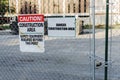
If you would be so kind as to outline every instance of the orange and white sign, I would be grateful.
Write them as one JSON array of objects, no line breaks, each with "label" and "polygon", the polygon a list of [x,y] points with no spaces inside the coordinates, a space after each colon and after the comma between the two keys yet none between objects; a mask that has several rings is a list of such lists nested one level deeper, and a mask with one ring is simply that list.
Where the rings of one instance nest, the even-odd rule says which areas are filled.
[{"label": "orange and white sign", "polygon": [[32,14],[29,14],[25,15],[19,15],[18,18],[19,34],[20,46],[20,50],[23,52],[44,52],[45,48],[44,50],[44,15],[35,14],[34,16],[34,14],[30,15]]},{"label": "orange and white sign", "polygon": [[34,14],[36,15],[19,15],[18,18],[18,22],[44,22],[44,15]]}]

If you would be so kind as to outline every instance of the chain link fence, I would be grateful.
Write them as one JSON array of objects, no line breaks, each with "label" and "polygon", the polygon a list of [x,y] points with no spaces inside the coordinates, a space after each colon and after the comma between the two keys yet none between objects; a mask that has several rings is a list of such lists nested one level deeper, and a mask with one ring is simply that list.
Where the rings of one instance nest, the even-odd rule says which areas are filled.
[{"label": "chain link fence", "polygon": [[[82,17],[86,16],[85,17],[85,19],[89,21],[89,17],[83,14],[89,13],[89,5],[87,5],[89,0],[74,0],[76,1],[70,0],[62,0],[64,1],[58,0],[10,0],[6,0],[4,8],[1,8],[2,5],[5,0],[1,0],[0,2],[0,9],[4,11],[2,11],[1,10],[0,16],[4,12],[4,16],[1,16],[2,21],[1,19],[2,24],[0,24],[0,28],[3,28],[5,24],[9,27],[1,30],[0,31],[0,80],[90,80],[92,79],[91,74],[92,76],[91,68],[91,64],[90,59],[88,55],[90,51],[90,34],[88,33],[82,34],[84,35],[78,35],[81,34],[79,27],[83,24],[83,22],[81,18],[77,19],[76,24],[78,27],[77,34],[77,38],[61,38],[49,37],[46,33],[44,38],[45,40],[45,52],[43,53],[34,53],[22,52],[20,51],[19,32],[17,17],[18,14],[45,14],[45,29],[47,32],[47,23],[46,19],[50,17],[57,17],[62,16],[63,18],[63,14],[67,13],[67,16],[74,16],[73,13],[79,14],[79,12],[83,12]],[[5,16],[10,18],[7,23],[3,23],[6,21],[2,18],[5,18]],[[7,12],[3,10],[7,7],[9,7],[8,8]],[[12,13],[11,7],[15,8]],[[89,31],[87,28],[84,32]],[[85,9],[81,9],[83,8],[81,6],[85,7]],[[82,1],[86,1],[83,4]]]},{"label": "chain link fence", "polygon": [[[93,59],[94,59],[92,50],[93,46],[92,41],[93,40],[92,35],[92,27],[91,19],[92,21],[91,10],[91,0],[1,0],[0,3],[0,80],[55,80],[93,80]],[[45,16],[45,37],[44,35],[45,43],[45,52],[43,53],[35,53],[21,52],[20,50],[19,35],[19,31],[17,17],[20,14],[44,14]],[[118,8],[119,3],[118,0],[113,1],[111,0],[110,3],[110,17],[109,24],[110,22],[109,37],[109,68],[108,72],[109,80],[118,80],[120,79],[119,72],[119,47],[120,49],[119,38],[120,34],[119,33],[119,6]],[[96,20],[95,41],[95,51],[96,55],[95,58],[96,62],[95,69],[95,79],[98,80],[103,80],[104,78],[104,69],[105,65],[104,65],[105,43],[105,4],[106,4],[104,0],[96,0]],[[49,37],[47,32],[48,28],[48,18],[53,17],[64,17],[67,16],[68,17],[72,16],[76,17],[76,37],[74,38],[67,38]]]},{"label": "chain link fence", "polygon": [[110,17],[111,21],[110,19],[110,24],[112,28],[111,30],[110,28],[109,37],[110,35],[109,39],[110,43],[109,41],[109,50],[110,48],[109,53],[110,66],[108,67],[112,68],[110,70],[110,75],[108,75],[115,78],[113,79],[119,80],[120,79],[119,72],[119,67],[120,69],[119,64],[120,66],[119,57],[119,50],[120,46],[119,41],[120,37],[119,39],[120,35],[120,31],[119,33],[120,29],[120,27],[119,22],[120,24],[119,20],[120,21],[119,17],[120,15],[120,8],[119,10],[120,4],[119,6],[120,1],[116,0],[115,1],[111,0],[110,3]]}]

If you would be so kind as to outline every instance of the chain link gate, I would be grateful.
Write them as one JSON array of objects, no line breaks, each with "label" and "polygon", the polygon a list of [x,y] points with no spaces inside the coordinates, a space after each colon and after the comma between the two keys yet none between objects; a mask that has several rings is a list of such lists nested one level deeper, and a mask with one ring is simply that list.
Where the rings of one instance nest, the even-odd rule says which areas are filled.
[{"label": "chain link gate", "polygon": [[120,20],[119,18],[120,14],[120,8],[119,10],[120,4],[119,6],[120,1],[118,0],[113,0],[115,1],[111,0],[110,1],[110,14],[109,12],[110,16],[110,21],[111,29],[109,31],[109,56],[110,64],[109,69],[110,67],[109,73],[109,77],[114,79],[115,80],[119,80],[120,79],[119,70],[120,67],[118,66],[120,65],[119,58],[119,50],[120,46],[119,41],[120,37],[119,39],[120,35],[120,31],[119,33],[120,29],[119,31],[120,24],[119,26]]},{"label": "chain link gate", "polygon": [[118,0],[109,0],[109,3],[106,3],[105,0],[96,0],[96,7],[95,5],[96,10],[95,8],[96,14],[96,24],[103,26],[104,28],[102,29],[100,30],[96,29],[96,41],[95,45],[96,44],[95,48],[96,52],[96,61],[98,61],[102,62],[103,65],[94,71],[96,71],[96,77],[101,76],[102,78],[102,80],[104,80],[105,74],[104,67],[105,67],[104,63],[105,65],[105,42],[106,38],[105,37],[106,31],[104,29],[105,19],[106,15],[105,16],[106,12],[105,13],[106,9],[106,6],[104,5],[109,5],[109,30],[108,35],[109,33],[108,42],[108,75],[107,73],[108,77],[108,80],[118,80],[120,79],[119,72],[119,34],[120,36],[119,31],[119,22],[120,18],[119,20],[120,10],[119,11],[120,4],[119,6],[120,1]]}]

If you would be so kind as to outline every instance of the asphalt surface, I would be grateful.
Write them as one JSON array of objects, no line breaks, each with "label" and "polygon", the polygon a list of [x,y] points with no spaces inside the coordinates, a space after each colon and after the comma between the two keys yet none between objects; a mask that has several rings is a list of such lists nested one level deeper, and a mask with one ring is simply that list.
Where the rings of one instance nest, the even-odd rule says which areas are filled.
[{"label": "asphalt surface", "polygon": [[[52,38],[45,36],[45,52],[43,53],[24,53],[20,51],[19,46],[19,36],[17,35],[12,35],[10,31],[6,32],[5,30],[5,34],[4,34],[0,32],[0,80],[92,80],[93,74],[93,58],[92,47],[90,46],[93,46],[91,37],[91,33],[89,34],[84,34],[80,35],[76,38],[67,39],[65,38]],[[120,54],[119,53],[120,45],[119,41],[120,37],[118,33],[116,36],[116,31],[113,31],[112,40],[109,36],[109,43],[111,39],[112,41],[111,47],[109,47],[109,67],[108,76],[109,80],[120,80],[120,73],[119,75],[120,67],[119,58]],[[95,79],[98,80],[104,80],[104,53],[105,47],[104,30],[97,30],[96,33],[96,55],[95,60],[96,58],[96,63],[102,62],[102,65],[98,67],[95,67]]]}]

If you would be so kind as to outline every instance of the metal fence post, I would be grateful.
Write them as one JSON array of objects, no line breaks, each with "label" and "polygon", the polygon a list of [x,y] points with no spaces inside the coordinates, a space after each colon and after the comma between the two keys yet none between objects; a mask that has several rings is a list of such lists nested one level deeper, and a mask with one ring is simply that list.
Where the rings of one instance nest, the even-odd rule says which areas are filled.
[{"label": "metal fence post", "polygon": [[109,23],[109,0],[106,0],[106,28],[105,41],[105,69],[104,80],[108,80],[108,37]]}]

